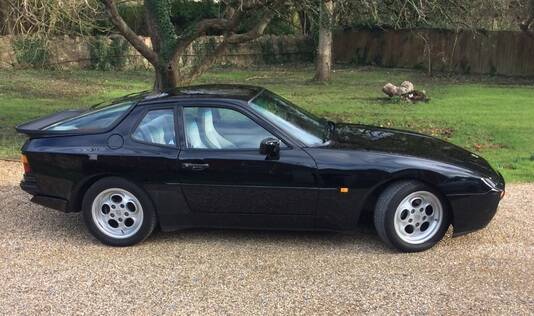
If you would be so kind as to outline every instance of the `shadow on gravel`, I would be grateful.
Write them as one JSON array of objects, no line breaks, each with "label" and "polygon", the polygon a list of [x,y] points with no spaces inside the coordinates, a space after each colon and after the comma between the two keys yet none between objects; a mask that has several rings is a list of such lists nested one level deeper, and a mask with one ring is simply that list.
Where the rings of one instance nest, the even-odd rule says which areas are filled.
[{"label": "shadow on gravel", "polygon": [[161,244],[184,243],[219,243],[230,244],[233,246],[248,246],[252,245],[262,247],[277,247],[286,246],[294,248],[314,248],[315,250],[323,248],[330,250],[333,248],[344,249],[348,248],[363,253],[392,253],[392,251],[383,244],[376,234],[363,231],[357,231],[348,233],[301,231],[270,231],[223,229],[189,229],[187,230],[172,232],[166,232],[156,231],[145,243]]},{"label": "shadow on gravel", "polygon": [[299,248],[314,248],[315,250],[323,248],[327,250],[338,249],[348,249],[363,253],[392,253],[392,250],[386,246],[379,238],[376,233],[372,224],[365,222],[357,226],[356,231],[343,233],[324,231],[296,231],[274,230],[249,230],[227,229],[189,229],[173,232],[163,232],[157,229],[145,243],[163,244],[184,243],[198,244],[199,243],[228,244],[232,246],[286,247]]},{"label": "shadow on gravel", "polygon": [[[331,249],[335,247],[356,249],[356,251],[378,253],[390,252],[388,248],[380,241],[368,219],[367,219],[353,232],[348,233],[297,231],[249,230],[225,229],[189,229],[173,232],[163,232],[158,229],[144,242],[145,245],[156,244],[172,245],[173,243],[212,244],[228,244],[234,246],[287,247],[324,249]],[[0,203],[2,211],[0,215],[0,225],[15,235],[20,235],[24,234],[39,239],[58,240],[73,245],[80,246],[100,244],[97,240],[90,235],[86,228],[80,213],[64,213],[30,203],[30,195],[23,192],[16,186],[0,186]],[[31,225],[23,222],[28,218],[32,218]]]}]

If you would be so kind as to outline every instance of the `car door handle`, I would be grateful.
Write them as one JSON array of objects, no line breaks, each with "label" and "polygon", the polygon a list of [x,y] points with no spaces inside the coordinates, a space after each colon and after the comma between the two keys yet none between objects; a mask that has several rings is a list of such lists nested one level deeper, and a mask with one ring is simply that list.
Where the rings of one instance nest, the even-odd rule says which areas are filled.
[{"label": "car door handle", "polygon": [[201,171],[206,169],[209,168],[209,164],[205,163],[201,164],[193,163],[182,163],[182,168],[185,169],[196,171]]}]

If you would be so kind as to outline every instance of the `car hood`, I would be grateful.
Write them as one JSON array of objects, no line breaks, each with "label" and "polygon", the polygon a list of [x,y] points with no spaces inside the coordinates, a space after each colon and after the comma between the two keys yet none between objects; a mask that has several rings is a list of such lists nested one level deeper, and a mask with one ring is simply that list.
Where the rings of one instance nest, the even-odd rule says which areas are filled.
[{"label": "car hood", "polygon": [[477,172],[483,175],[495,176],[496,172],[492,168],[485,159],[460,147],[442,140],[433,137],[412,132],[364,125],[346,124],[336,124],[336,128],[331,140],[326,148],[339,149],[352,149],[373,151],[403,155],[413,156],[419,158],[433,160],[448,163]]}]

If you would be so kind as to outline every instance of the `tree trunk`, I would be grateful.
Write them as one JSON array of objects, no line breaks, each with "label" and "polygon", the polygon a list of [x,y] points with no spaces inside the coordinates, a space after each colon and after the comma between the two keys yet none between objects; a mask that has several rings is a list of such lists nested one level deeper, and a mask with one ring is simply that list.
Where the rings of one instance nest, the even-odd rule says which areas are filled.
[{"label": "tree trunk", "polygon": [[153,49],[157,56],[157,62],[153,64],[155,72],[154,92],[157,93],[167,91],[176,87],[178,81],[177,64],[173,57],[173,52],[175,49],[177,40],[174,31],[174,27],[171,21],[168,13],[170,9],[170,2],[154,0],[144,0],[145,18]]},{"label": "tree trunk", "polygon": [[307,36],[311,33],[311,29],[310,20],[306,11],[305,10],[301,10],[297,12],[301,28],[302,34],[302,35]]},{"label": "tree trunk", "polygon": [[171,62],[165,66],[154,66],[155,72],[155,80],[153,90],[155,92],[163,92],[172,89],[176,87],[179,80],[177,71],[175,69],[176,65]]},{"label": "tree trunk", "polygon": [[331,77],[332,55],[332,32],[333,18],[334,4],[333,0],[321,0],[323,1],[320,8],[319,38],[317,53],[316,70],[314,80],[319,81],[328,81]]}]

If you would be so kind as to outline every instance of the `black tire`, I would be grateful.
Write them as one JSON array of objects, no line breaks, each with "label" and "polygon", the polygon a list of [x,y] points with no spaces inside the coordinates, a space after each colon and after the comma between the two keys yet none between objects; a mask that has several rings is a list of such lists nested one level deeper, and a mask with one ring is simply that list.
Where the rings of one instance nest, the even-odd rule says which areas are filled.
[{"label": "black tire", "polygon": [[[84,221],[90,233],[101,242],[107,245],[121,247],[134,245],[148,238],[155,228],[157,223],[156,213],[153,205],[148,195],[143,190],[133,183],[118,177],[109,177],[98,180],[85,192],[82,204],[82,210]],[[114,238],[102,232],[93,218],[92,213],[92,204],[96,197],[102,192],[112,188],[117,188],[125,190],[134,195],[141,204],[143,213],[143,218],[139,228],[133,235],[127,238]]]},{"label": "black tire", "polygon": [[[432,247],[444,237],[449,226],[449,213],[445,202],[441,194],[430,187],[418,181],[400,181],[392,184],[383,191],[378,200],[375,207],[374,218],[374,225],[379,236],[387,245],[403,252],[417,252],[426,250]],[[397,233],[395,229],[394,219],[397,208],[404,199],[411,194],[419,191],[423,191],[430,192],[438,198],[442,207],[442,213],[443,219],[440,226],[436,229],[433,236],[428,240],[422,243],[410,243],[403,240]]]}]

